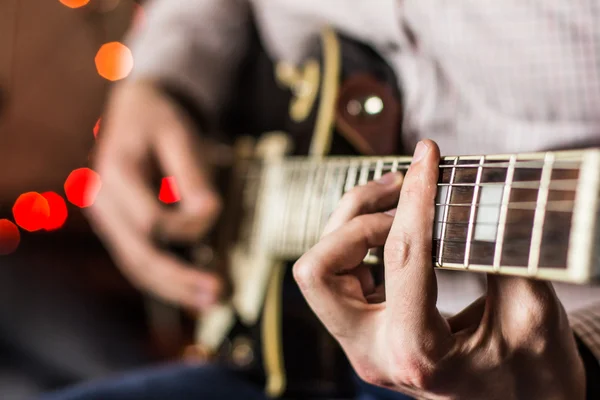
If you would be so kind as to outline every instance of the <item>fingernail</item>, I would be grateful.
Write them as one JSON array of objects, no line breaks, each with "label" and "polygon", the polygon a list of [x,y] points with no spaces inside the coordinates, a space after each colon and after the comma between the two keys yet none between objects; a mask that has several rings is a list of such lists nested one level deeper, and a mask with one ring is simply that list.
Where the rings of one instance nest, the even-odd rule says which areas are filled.
[{"label": "fingernail", "polygon": [[395,172],[391,172],[385,174],[377,180],[376,181],[377,183],[385,185],[396,184],[400,183],[402,179],[402,174],[400,173]]},{"label": "fingernail", "polygon": [[427,153],[429,149],[429,147],[422,141],[417,144],[413,157],[412,162],[412,163],[416,163],[420,161]]},{"label": "fingernail", "polygon": [[391,216],[395,216],[396,214],[397,208],[396,208],[389,210],[385,212],[384,213]]}]

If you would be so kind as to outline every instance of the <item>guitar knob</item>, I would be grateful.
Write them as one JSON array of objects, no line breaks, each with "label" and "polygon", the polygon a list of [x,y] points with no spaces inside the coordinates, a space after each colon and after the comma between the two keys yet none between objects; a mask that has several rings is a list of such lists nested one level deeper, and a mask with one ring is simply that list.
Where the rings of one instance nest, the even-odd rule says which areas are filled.
[{"label": "guitar knob", "polygon": [[254,352],[251,340],[244,336],[239,336],[234,339],[232,344],[231,359],[234,364],[239,367],[246,367],[250,365],[254,360]]},{"label": "guitar knob", "polygon": [[384,103],[380,96],[373,95],[358,99],[354,98],[348,101],[346,105],[346,110],[348,114],[354,117],[374,117],[380,115],[383,111]]}]

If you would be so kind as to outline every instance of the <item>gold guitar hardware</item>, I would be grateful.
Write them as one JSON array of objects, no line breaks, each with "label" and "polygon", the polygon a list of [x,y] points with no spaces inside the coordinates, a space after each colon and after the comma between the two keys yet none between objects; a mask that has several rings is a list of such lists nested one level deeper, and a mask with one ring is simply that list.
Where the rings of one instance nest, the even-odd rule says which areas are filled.
[{"label": "gold guitar hardware", "polygon": [[300,68],[289,63],[283,62],[278,63],[275,68],[275,73],[277,81],[281,84],[291,89],[294,97],[290,103],[289,112],[291,119],[297,123],[304,121],[308,116],[315,102],[319,88],[320,78],[320,73],[319,64],[316,60],[310,59]]}]

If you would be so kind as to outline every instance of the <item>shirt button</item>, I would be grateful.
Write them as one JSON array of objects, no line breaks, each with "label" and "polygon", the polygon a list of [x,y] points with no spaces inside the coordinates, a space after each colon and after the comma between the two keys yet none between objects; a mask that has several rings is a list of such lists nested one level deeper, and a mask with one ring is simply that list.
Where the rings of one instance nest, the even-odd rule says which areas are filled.
[{"label": "shirt button", "polygon": [[383,48],[386,53],[396,53],[400,51],[400,46],[397,42],[393,41],[389,41],[385,43],[384,42]]}]

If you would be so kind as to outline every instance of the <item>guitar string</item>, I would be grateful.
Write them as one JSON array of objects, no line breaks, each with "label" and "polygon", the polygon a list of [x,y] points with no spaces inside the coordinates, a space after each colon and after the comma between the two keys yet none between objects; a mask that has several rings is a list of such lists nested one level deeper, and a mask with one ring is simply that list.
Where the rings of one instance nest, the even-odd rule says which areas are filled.
[{"label": "guitar string", "polygon": [[[354,164],[364,166],[368,165],[368,171],[375,171],[378,162],[383,162],[383,169],[388,169],[395,160],[385,160],[381,159],[363,160],[357,159],[355,160],[330,160],[317,162],[308,160],[294,161],[294,166],[302,165],[311,167],[312,169],[325,168],[327,165],[336,164],[343,167],[348,167]],[[581,160],[570,160],[560,159],[555,162],[554,170],[579,170],[582,162]],[[529,169],[541,169],[543,166],[543,160],[519,160],[514,163],[516,168]],[[480,164],[474,163],[472,164],[439,164],[438,167],[442,169],[475,169],[479,168]],[[493,169],[506,169],[510,166],[509,162],[504,161],[495,163],[489,161],[480,165],[482,168]],[[274,165],[286,167],[292,163],[291,158],[283,161],[271,162],[264,163],[259,161],[257,163],[265,165]],[[410,166],[410,162],[398,161],[397,166],[398,169],[408,169]]]},{"label": "guitar string", "polygon": [[[551,190],[562,190],[567,191],[576,190],[578,186],[582,181],[576,178],[570,177],[568,178],[555,178],[551,180],[550,187]],[[461,182],[450,184],[446,182],[438,182],[437,186],[467,187],[486,186],[490,186],[501,187],[505,186],[505,182],[488,181],[484,181],[477,184],[473,182]],[[511,185],[513,188],[520,189],[540,189],[540,182],[537,180],[514,180]],[[308,175],[316,174],[319,170],[315,169],[307,172],[303,178],[308,177]],[[258,176],[254,180],[258,180],[262,177]],[[291,181],[294,183],[295,179]],[[355,187],[360,185],[356,184]],[[285,171],[289,173],[290,171]]]},{"label": "guitar string", "polygon": [[[556,179],[552,181],[552,184],[562,185],[562,187],[551,187],[552,190],[573,191],[577,189],[579,181],[575,179]],[[458,186],[469,187],[491,185],[500,187],[504,187],[504,183],[500,182],[483,182],[478,185],[471,183],[459,183],[451,185],[440,182],[437,186],[445,186],[454,187]],[[333,167],[331,162],[321,166],[313,166],[308,163],[302,165],[305,175],[310,174],[318,174],[320,170]],[[479,222],[475,221],[472,223],[444,221],[448,225],[460,225],[468,227],[469,225],[480,226],[490,226],[499,227],[500,223]],[[513,187],[521,188],[539,189],[541,185],[536,181],[513,181]],[[522,205],[528,205],[527,210],[534,210],[537,208],[531,206],[534,202],[518,201],[520,202],[512,202],[506,206],[510,209],[523,209]],[[338,163],[332,168],[342,175],[346,175],[352,164],[344,164]],[[436,254],[441,250],[439,239],[432,239],[434,246],[432,256],[432,261],[436,262],[439,258]],[[388,168],[394,168],[396,165],[388,165],[383,164],[380,168],[367,168],[368,172],[376,172],[387,173]],[[436,207],[453,206],[467,206],[472,207],[474,204],[458,203],[436,203]],[[574,204],[574,202],[569,200],[554,200],[548,202],[548,205],[557,205]],[[457,240],[451,236],[447,238],[446,243],[457,243],[461,245],[466,245],[465,240]],[[491,204],[481,203],[474,206],[477,207],[501,207],[503,203]],[[445,166],[441,165],[440,168],[453,168],[465,170],[471,165]],[[524,222],[506,222],[504,226],[511,226],[522,225]],[[361,174],[365,174],[365,168],[359,163],[356,167]],[[569,169],[563,166],[556,166],[554,170]],[[491,242],[484,241],[483,242],[496,246],[496,241]],[[401,169],[407,169],[409,166],[397,165]],[[493,269],[493,264],[488,262],[486,265]],[[441,264],[448,262],[445,256]],[[494,167],[500,166],[497,164],[488,164]],[[289,174],[291,168],[285,168]],[[434,224],[444,222],[436,220]],[[306,241],[300,247],[306,247]],[[472,240],[470,242],[482,242],[482,241]],[[260,179],[260,177],[257,173],[255,178]],[[573,171],[580,168],[574,167]],[[303,251],[299,247],[296,250]],[[562,211],[573,211],[570,209]],[[527,165],[532,166],[531,162]],[[527,268],[524,264],[522,267]],[[579,163],[579,161],[572,161]]]},{"label": "guitar string", "polygon": [[[383,164],[380,159],[374,159],[375,162],[379,162],[380,168],[374,167],[364,162],[360,163],[356,160],[350,163],[334,162],[330,161],[316,165],[311,165],[311,160],[296,162],[293,169],[295,169],[302,166],[306,175],[318,173],[324,169],[331,168],[338,170],[350,169],[354,165],[360,172],[364,174],[366,168],[364,166],[369,165],[368,172],[372,171],[386,173],[388,168],[398,168],[403,169],[408,168],[408,165],[397,165],[398,163],[393,161],[387,161]],[[580,183],[575,179],[556,179],[551,182],[550,190],[569,191],[575,191]],[[456,187],[465,187],[488,186],[504,187],[504,183],[500,182],[462,183],[448,184],[441,181],[437,186]],[[516,188],[540,189],[541,185],[538,181],[514,181],[511,187]],[[532,202],[510,202],[507,208],[514,209],[519,209],[534,210],[537,208],[532,206]],[[573,211],[564,207],[574,202],[567,200],[550,200],[547,205],[554,206],[563,206],[563,211]],[[440,165],[440,168],[446,168],[465,169],[471,167],[475,167],[479,168],[480,164],[459,164],[457,165]],[[544,166],[542,160],[525,160],[521,161],[517,161],[516,166],[521,166],[526,165],[531,167],[533,163],[540,167]],[[436,206],[467,206],[472,207],[472,204],[460,203],[437,203]],[[574,163],[581,164],[581,160],[558,160],[556,164]],[[504,204],[501,203],[497,204],[476,204],[475,207],[482,207],[487,206],[494,207],[501,206]],[[490,163],[482,165],[493,167],[503,166],[503,163]],[[564,169],[565,165],[555,165],[554,171]],[[277,165],[286,167],[287,172],[291,172],[288,164],[284,164]],[[256,178],[260,180],[260,174],[255,174]],[[571,169],[578,169],[578,167],[574,167]],[[391,165],[385,165],[389,162]],[[453,223],[446,221],[449,224]]]}]

